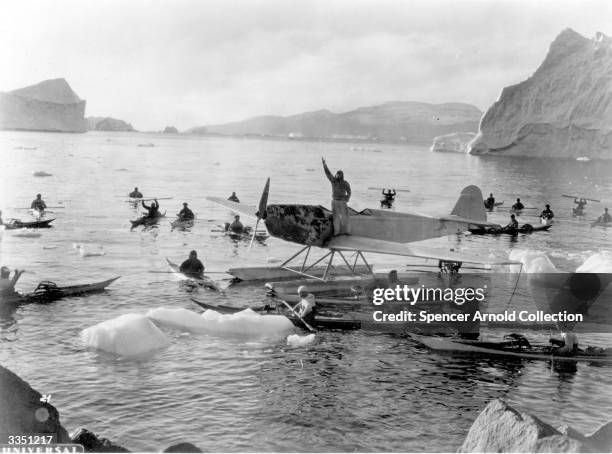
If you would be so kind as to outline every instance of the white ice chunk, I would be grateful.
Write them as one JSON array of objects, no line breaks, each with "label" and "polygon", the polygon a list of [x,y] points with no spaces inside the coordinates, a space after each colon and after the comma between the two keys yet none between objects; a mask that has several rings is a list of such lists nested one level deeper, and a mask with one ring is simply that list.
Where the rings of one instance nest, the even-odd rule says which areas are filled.
[{"label": "white ice chunk", "polygon": [[86,345],[104,351],[126,357],[141,355],[168,346],[170,342],[166,336],[150,319],[143,315],[130,313],[97,324],[81,331],[81,338]]},{"label": "white ice chunk", "polygon": [[[512,250],[509,255],[509,259],[515,261],[520,261],[523,265],[522,271],[526,273],[558,273],[559,271],[544,252],[516,249],[518,250]],[[512,271],[518,271],[517,269]]]},{"label": "white ice chunk", "polygon": [[296,334],[292,334],[287,337],[287,345],[294,347],[299,347],[307,345],[315,341],[315,334],[311,334],[303,336]]},{"label": "white ice chunk", "polygon": [[182,308],[162,308],[151,309],[146,315],[153,321],[170,327],[191,331],[198,331],[205,330],[208,324],[202,318],[198,313]]},{"label": "white ice chunk", "polygon": [[231,314],[222,314],[212,310],[207,310],[200,316],[206,322],[206,331],[214,334],[238,336],[266,336],[277,335],[292,329],[294,326],[290,320],[284,316],[280,315],[261,315],[250,309]]},{"label": "white ice chunk", "polygon": [[612,273],[612,253],[605,251],[591,255],[581,266],[576,269],[576,272],[583,273]]}]

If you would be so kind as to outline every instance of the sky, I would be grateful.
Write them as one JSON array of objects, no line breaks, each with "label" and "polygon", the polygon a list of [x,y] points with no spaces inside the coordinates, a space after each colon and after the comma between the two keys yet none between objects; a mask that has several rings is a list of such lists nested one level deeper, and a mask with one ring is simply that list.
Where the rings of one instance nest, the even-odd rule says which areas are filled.
[{"label": "sky", "polygon": [[159,130],[171,125],[183,130],[194,126],[230,122],[260,115],[289,115],[322,109],[341,112],[391,101],[462,102],[473,104],[484,111],[496,100],[502,88],[528,78],[545,57],[549,45],[562,30],[568,27],[591,39],[598,30],[612,36],[612,0],[202,0],[8,0],[3,2],[0,17],[0,91],[8,91],[53,78],[65,78],[80,97],[87,101],[86,116],[110,116],[128,121],[138,130]]}]

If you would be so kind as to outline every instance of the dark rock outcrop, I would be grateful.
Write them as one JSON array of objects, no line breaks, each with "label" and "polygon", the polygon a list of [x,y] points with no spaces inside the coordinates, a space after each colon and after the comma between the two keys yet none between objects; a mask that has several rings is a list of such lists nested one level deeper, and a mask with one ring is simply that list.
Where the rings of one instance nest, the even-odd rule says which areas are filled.
[{"label": "dark rock outcrop", "polygon": [[164,128],[163,133],[169,133],[174,134],[178,133],[178,131],[176,127],[172,126],[168,126]]},{"label": "dark rock outcrop", "polygon": [[82,445],[84,448],[85,452],[130,452],[130,451],[120,446],[114,444],[106,438],[99,438],[92,432],[84,428],[80,428],[71,435],[71,442]]},{"label": "dark rock outcrop", "polygon": [[474,106],[461,103],[431,104],[416,102],[389,102],[378,106],[362,107],[352,111],[337,114],[326,110],[304,113],[287,117],[273,116],[261,116],[234,123],[193,128],[186,132],[194,134],[211,134],[287,138],[298,140],[327,140],[405,142],[416,144],[431,144],[434,137],[454,132],[469,131],[476,131],[482,114],[480,110]]},{"label": "dark rock outcrop", "polygon": [[603,426],[591,436],[585,436],[573,429],[566,426],[558,430],[532,415],[520,412],[508,405],[502,400],[496,399],[489,403],[473,423],[459,452],[530,452],[534,453],[547,452],[571,453],[582,452],[610,452],[612,448],[612,423]]},{"label": "dark rock outcrop", "polygon": [[45,434],[54,435],[57,443],[69,443],[70,439],[67,432],[60,422],[59,413],[53,405],[41,401],[42,395],[10,370],[0,366],[0,434]]},{"label": "dark rock outcrop", "polygon": [[0,129],[7,130],[24,130],[62,132],[86,132],[87,126],[84,116],[86,101],[80,99],[64,79],[46,80],[38,84],[0,94]]},{"label": "dark rock outcrop", "polygon": [[194,445],[190,443],[178,443],[167,448],[161,452],[166,453],[199,453],[204,452]]},{"label": "dark rock outcrop", "polygon": [[135,131],[131,124],[119,119],[115,119],[110,117],[87,117],[88,128],[89,130],[106,131],[112,131],[131,132]]},{"label": "dark rock outcrop", "polygon": [[487,111],[481,121],[478,135],[469,147],[472,154],[493,154],[574,158],[583,157],[612,159],[612,39],[601,33],[592,39],[588,39],[570,29],[566,29],[554,40],[544,61],[531,77],[520,83],[504,88],[499,98]]}]

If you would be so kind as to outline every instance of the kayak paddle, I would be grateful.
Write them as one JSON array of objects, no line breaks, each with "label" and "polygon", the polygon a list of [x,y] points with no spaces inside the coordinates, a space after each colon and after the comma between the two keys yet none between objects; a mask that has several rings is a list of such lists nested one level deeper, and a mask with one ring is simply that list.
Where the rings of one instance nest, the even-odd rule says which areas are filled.
[{"label": "kayak paddle", "polygon": [[562,194],[562,197],[577,199],[583,199],[589,201],[600,203],[601,201],[596,199],[584,198],[584,197],[568,195]]}]

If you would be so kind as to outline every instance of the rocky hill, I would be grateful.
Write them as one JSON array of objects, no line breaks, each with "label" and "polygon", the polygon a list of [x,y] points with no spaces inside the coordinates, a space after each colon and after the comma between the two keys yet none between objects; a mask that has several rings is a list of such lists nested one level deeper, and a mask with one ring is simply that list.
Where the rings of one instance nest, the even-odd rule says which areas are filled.
[{"label": "rocky hill", "polygon": [[0,93],[0,129],[11,130],[22,130],[68,132],[85,132],[88,127],[84,117],[86,101],[80,99],[64,79],[53,79],[13,91]]},{"label": "rocky hill", "polygon": [[612,159],[612,39],[598,32],[594,39],[588,39],[570,29],[565,29],[553,42],[544,61],[531,77],[520,83],[503,89],[499,98],[488,110],[482,119],[478,135],[470,145],[470,152],[474,154],[494,153],[523,156],[544,156],[573,158],[584,157]]},{"label": "rocky hill", "polygon": [[88,130],[109,131],[117,131],[130,132],[135,131],[131,124],[126,122],[122,120],[116,119],[109,117],[87,117]]},{"label": "rocky hill", "polygon": [[208,125],[191,129],[187,132],[196,134],[247,135],[300,139],[341,140],[364,140],[429,144],[435,136],[461,131],[476,131],[482,112],[474,106],[460,103],[430,104],[415,102],[390,102],[378,106],[362,107],[352,111],[338,114],[326,110],[304,113],[288,117],[274,116],[261,116],[234,123],[215,125]]}]

